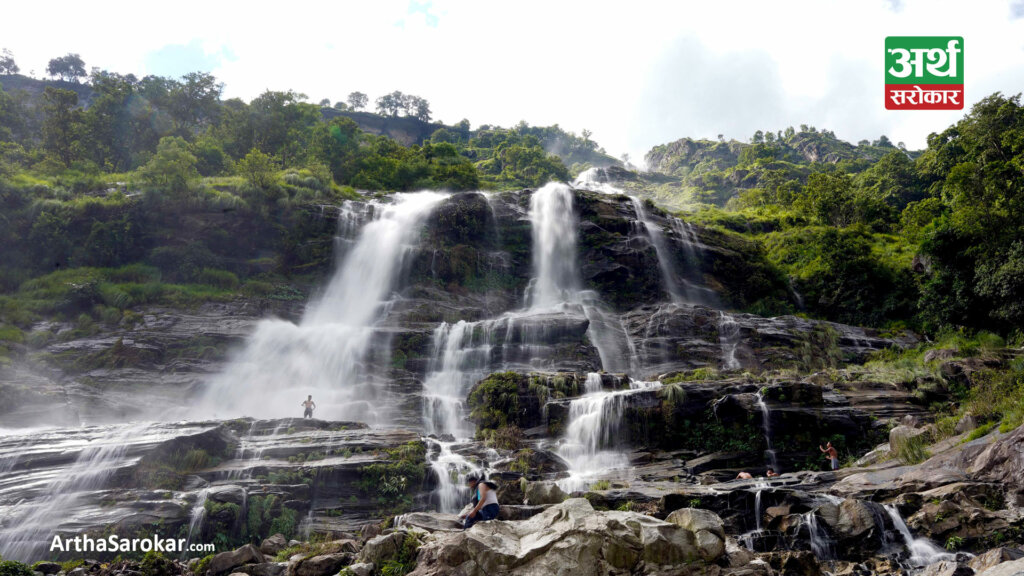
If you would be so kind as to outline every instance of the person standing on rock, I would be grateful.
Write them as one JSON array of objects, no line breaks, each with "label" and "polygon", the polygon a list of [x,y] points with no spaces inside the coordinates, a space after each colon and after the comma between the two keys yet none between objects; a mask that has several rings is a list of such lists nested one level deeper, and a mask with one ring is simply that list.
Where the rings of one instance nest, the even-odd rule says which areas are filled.
[{"label": "person standing on rock", "polygon": [[829,440],[826,444],[824,448],[819,445],[819,449],[830,459],[831,466],[831,470],[835,471],[839,469],[839,464],[838,453]]},{"label": "person standing on rock", "polygon": [[313,418],[313,411],[316,407],[315,401],[312,401],[312,397],[310,394],[305,401],[299,404],[304,407],[304,411],[303,418]]},{"label": "person standing on rock", "polygon": [[464,529],[468,529],[478,522],[495,519],[500,511],[496,493],[497,485],[488,481],[483,481],[475,476],[467,476],[466,484],[474,493],[475,506],[465,515],[459,515],[460,520],[464,518]]}]

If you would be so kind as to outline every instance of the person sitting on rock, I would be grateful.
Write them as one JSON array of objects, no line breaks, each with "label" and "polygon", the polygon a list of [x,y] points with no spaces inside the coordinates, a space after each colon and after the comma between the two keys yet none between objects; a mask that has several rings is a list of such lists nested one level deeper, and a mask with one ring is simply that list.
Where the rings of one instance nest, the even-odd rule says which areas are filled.
[{"label": "person sitting on rock", "polygon": [[473,475],[467,477],[466,484],[474,494],[475,505],[467,514],[459,515],[459,519],[464,519],[464,529],[468,529],[478,522],[495,519],[499,512],[499,506],[497,498],[497,485],[492,482],[484,481]]},{"label": "person sitting on rock", "polygon": [[312,401],[312,397],[310,394],[305,401],[299,404],[304,407],[304,411],[303,418],[312,418],[313,414],[313,410],[317,407],[314,401]]},{"label": "person sitting on rock", "polygon": [[750,473],[745,471],[741,471],[737,476],[736,479],[752,479],[753,477]]},{"label": "person sitting on rock", "polygon": [[772,478],[773,477],[778,477],[779,475],[772,467],[768,467],[766,471],[766,477]]},{"label": "person sitting on rock", "polygon": [[829,440],[824,447],[818,446],[822,453],[824,453],[826,457],[830,459],[831,466],[831,470],[835,471],[839,469],[839,464],[838,453]]}]

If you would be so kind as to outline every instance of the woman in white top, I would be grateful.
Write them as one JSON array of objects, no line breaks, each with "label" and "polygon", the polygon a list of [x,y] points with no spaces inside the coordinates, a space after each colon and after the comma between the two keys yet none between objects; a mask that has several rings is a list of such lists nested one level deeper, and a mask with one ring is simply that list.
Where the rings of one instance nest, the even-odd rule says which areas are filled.
[{"label": "woman in white top", "polygon": [[463,528],[468,529],[477,522],[491,520],[497,517],[499,512],[499,506],[496,491],[497,487],[494,483],[487,481],[482,481],[478,478],[474,476],[469,476],[466,480],[467,487],[474,491],[473,507],[468,514],[459,517],[465,519]]}]

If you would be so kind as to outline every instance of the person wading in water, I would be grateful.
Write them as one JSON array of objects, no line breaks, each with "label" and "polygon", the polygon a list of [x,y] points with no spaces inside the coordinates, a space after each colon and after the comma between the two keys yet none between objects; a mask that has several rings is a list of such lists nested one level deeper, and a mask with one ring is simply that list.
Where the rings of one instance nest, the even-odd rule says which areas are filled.
[{"label": "person wading in water", "polygon": [[313,418],[313,411],[316,407],[316,403],[312,401],[312,397],[310,394],[305,401],[299,404],[304,407],[304,411],[303,418]]}]

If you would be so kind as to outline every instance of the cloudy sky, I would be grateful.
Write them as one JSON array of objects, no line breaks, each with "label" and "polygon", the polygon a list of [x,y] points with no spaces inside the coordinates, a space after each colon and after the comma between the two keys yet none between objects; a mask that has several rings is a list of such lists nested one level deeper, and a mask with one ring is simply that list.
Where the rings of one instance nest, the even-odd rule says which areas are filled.
[{"label": "cloudy sky", "polygon": [[967,104],[996,91],[1016,93],[1024,89],[1024,0],[873,0],[765,2],[601,1],[519,0],[511,3],[474,0],[396,0],[256,3],[178,0],[153,10],[144,2],[21,2],[6,6],[0,26],[0,47],[10,48],[23,71],[42,76],[49,58],[72,51],[80,53],[88,65],[124,73],[174,75],[197,69],[212,72],[224,82],[226,95],[248,99],[267,89],[296,89],[314,101],[342,99],[355,89],[374,97],[396,89],[428,98],[437,120],[510,125],[522,120],[538,125],[557,124],[576,133],[587,127],[610,153],[640,158],[651,146],[685,136],[748,139],[756,129],[773,130],[804,124],[831,129],[846,140],[873,139],[884,133],[912,148],[924,147],[926,135],[956,121],[961,112],[885,111],[883,99],[883,48],[886,35],[963,35]]}]

